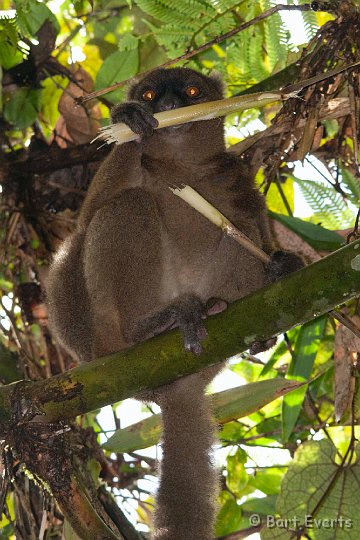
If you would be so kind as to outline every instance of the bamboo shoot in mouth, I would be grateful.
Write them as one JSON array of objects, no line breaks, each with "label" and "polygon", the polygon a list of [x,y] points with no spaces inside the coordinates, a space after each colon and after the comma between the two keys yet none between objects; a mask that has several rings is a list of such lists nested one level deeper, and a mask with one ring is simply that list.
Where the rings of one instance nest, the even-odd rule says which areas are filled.
[{"label": "bamboo shoot in mouth", "polygon": [[[192,105],[153,114],[159,123],[157,129],[174,126],[190,122],[208,120],[235,112],[257,107],[261,107],[293,96],[297,93],[285,94],[278,92],[259,92],[261,93],[251,94]],[[117,144],[122,144],[139,138],[139,136],[123,123],[117,123],[105,127],[101,129],[99,134],[94,140],[103,140],[110,144],[114,142]]]}]

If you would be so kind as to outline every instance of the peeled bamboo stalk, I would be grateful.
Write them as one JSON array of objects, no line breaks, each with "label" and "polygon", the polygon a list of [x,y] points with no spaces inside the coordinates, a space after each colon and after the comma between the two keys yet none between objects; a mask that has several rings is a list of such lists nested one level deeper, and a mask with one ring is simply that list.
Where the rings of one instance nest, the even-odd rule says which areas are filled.
[{"label": "peeled bamboo stalk", "polygon": [[255,244],[243,233],[238,229],[218,210],[212,205],[196,191],[188,185],[184,185],[180,187],[170,187],[172,192],[183,200],[215,225],[222,229],[224,233],[231,237],[254,255],[265,263],[270,262],[270,257],[261,249]]},{"label": "peeled bamboo stalk", "polygon": [[[159,123],[158,129],[194,121],[208,120],[235,112],[257,107],[261,107],[274,102],[294,96],[294,93],[288,94],[283,94],[280,92],[261,92],[242,96],[237,96],[226,99],[212,101],[175,109],[153,114]],[[109,144],[113,143],[122,144],[140,138],[130,128],[123,123],[117,123],[105,127],[101,129],[99,135],[93,140],[104,140]]]}]

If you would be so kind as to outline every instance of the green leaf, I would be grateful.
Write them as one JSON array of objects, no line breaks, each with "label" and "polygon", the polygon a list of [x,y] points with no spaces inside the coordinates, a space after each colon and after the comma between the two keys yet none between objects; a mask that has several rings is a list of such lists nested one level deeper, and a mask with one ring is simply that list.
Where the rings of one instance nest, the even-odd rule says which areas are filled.
[{"label": "green leaf", "polygon": [[295,390],[290,398],[283,402],[282,411],[282,428],[283,438],[284,442],[288,440],[296,423],[300,413],[306,393],[306,387],[301,387],[296,392]]},{"label": "green leaf", "polygon": [[358,180],[352,173],[349,169],[345,168],[342,164],[340,167],[341,175],[342,180],[341,181],[342,188],[346,191],[350,201],[356,206],[359,206],[360,202],[360,185]]},{"label": "green leaf", "polygon": [[279,494],[281,482],[284,474],[284,468],[275,468],[275,467],[270,470],[263,470],[257,471],[256,475],[252,477],[249,481],[249,485],[261,491],[267,495]]},{"label": "green leaf", "polygon": [[13,283],[5,278],[0,272],[0,289],[1,289],[6,292],[9,292],[13,290]]},{"label": "green leaf", "polygon": [[[275,212],[282,214],[287,211],[286,207],[284,203],[280,194],[279,189],[276,183],[272,182],[266,196],[266,202],[267,206],[270,211]],[[294,187],[293,180],[289,177],[286,181],[280,184],[283,194],[291,210],[295,209],[294,208]]]},{"label": "green leaf", "polygon": [[4,110],[4,116],[6,120],[18,128],[23,129],[32,125],[37,118],[39,109],[40,93],[38,90],[32,90],[28,88],[18,88],[10,100],[5,103]]},{"label": "green leaf", "polygon": [[14,525],[9,523],[3,527],[0,528],[0,539],[3,540],[7,540],[15,538],[14,533]]},{"label": "green leaf", "polygon": [[215,409],[215,414],[222,424],[234,419],[246,416],[255,412],[274,400],[295,389],[299,383],[292,381],[287,381],[281,378],[269,379],[245,385],[218,393],[213,396],[213,400]]},{"label": "green leaf", "polygon": [[249,499],[242,504],[242,511],[251,514],[255,513],[265,515],[265,516],[270,514],[272,515],[275,511],[275,507],[277,495],[277,492],[274,494],[266,497]]},{"label": "green leaf", "polygon": [[49,20],[55,28],[58,34],[60,28],[57,20],[55,16],[45,4],[38,2],[29,2],[21,0],[16,0],[17,14],[17,23],[20,31],[23,35],[32,37],[35,36],[38,31],[46,20]]},{"label": "green leaf", "polygon": [[337,120],[335,119],[324,119],[320,122],[324,125],[326,132],[327,139],[333,139],[339,131],[339,124]]},{"label": "green leaf", "polygon": [[[294,459],[283,479],[276,509],[282,521],[287,520],[299,530],[300,526],[306,526],[302,538],[309,537],[316,540],[341,539],[358,539],[360,535],[360,515],[358,511],[357,493],[360,481],[359,446],[355,448],[356,453],[353,457],[351,465],[340,468],[339,459],[336,448],[332,442],[326,439],[319,441],[313,441],[305,443],[296,451]],[[286,536],[280,536],[286,532],[279,526],[274,528],[264,529],[261,533],[261,539],[266,540],[273,538],[294,538],[299,536],[288,531]]]},{"label": "green leaf", "polygon": [[18,44],[19,36],[16,24],[16,20],[13,18],[7,18],[1,19],[0,17],[0,65],[4,67],[5,69],[9,69],[19,63],[23,60],[23,56],[21,52],[18,48]]},{"label": "green leaf", "polygon": [[[324,335],[327,320],[326,317],[322,317],[302,326],[295,344],[294,353],[288,371],[288,376],[296,380],[306,381],[310,377],[315,359],[319,349],[319,345]],[[307,387],[308,386],[304,386],[284,397],[282,407],[282,423],[283,439],[287,441],[296,423],[301,410]]]},{"label": "green leaf", "polygon": [[323,316],[302,326],[299,333],[295,344],[294,353],[288,372],[289,376],[294,377],[297,381],[300,378],[305,381],[310,377],[314,360],[318,351],[319,344],[322,339],[327,321],[327,317]]},{"label": "green leaf", "polygon": [[246,452],[242,448],[238,448],[235,454],[228,456],[227,461],[227,473],[226,483],[231,493],[235,495],[240,498],[243,490],[247,484],[249,478],[244,466],[244,465],[247,460],[247,456]]},{"label": "green leaf", "polygon": [[242,514],[241,507],[237,503],[235,498],[228,496],[229,497],[225,502],[218,513],[216,527],[215,531],[216,537],[222,537],[236,531],[241,527],[242,518]]},{"label": "green leaf", "polygon": [[[216,418],[219,423],[225,423],[237,418],[246,416],[258,410],[268,403],[287,393],[292,391],[300,385],[296,382],[278,378],[261,381],[228,390],[212,395],[212,400],[214,407]],[[107,450],[118,452],[128,452],[148,447],[158,442],[161,434],[161,415],[154,415],[142,421],[115,432],[103,446]]]},{"label": "green leaf", "polygon": [[139,46],[139,38],[129,33],[123,36],[120,40],[118,44],[118,47],[119,51],[124,51],[137,50]]},{"label": "green leaf", "polygon": [[341,247],[344,243],[344,239],[337,233],[324,228],[321,226],[302,220],[298,218],[276,213],[272,211],[269,211],[270,217],[280,222],[297,234],[312,246],[314,249],[332,251]]},{"label": "green leaf", "polygon": [[22,379],[23,375],[20,368],[19,369],[18,356],[8,349],[0,342],[0,380],[2,384],[9,384],[16,381]]},{"label": "green leaf", "polygon": [[[95,87],[96,90],[106,88],[116,83],[127,79],[133,76],[137,73],[139,60],[138,48],[125,51],[117,51],[106,58],[99,70],[96,78]],[[108,94],[109,99],[118,100],[120,95],[123,96],[123,90],[119,93],[118,91]]]},{"label": "green leaf", "polygon": [[158,442],[161,436],[162,431],[160,415],[153,415],[137,423],[131,425],[126,428],[118,430],[113,434],[103,446],[107,450],[118,452],[130,452],[139,449],[146,448],[152,446]]},{"label": "green leaf", "polygon": [[40,339],[42,335],[42,331],[40,326],[38,324],[34,323],[32,325],[31,323],[30,329],[35,338]]},{"label": "green leaf", "polygon": [[41,124],[47,136],[50,136],[55,126],[60,114],[58,108],[59,100],[64,91],[62,87],[65,86],[63,76],[54,76],[46,79],[41,84],[42,88],[41,99]]}]

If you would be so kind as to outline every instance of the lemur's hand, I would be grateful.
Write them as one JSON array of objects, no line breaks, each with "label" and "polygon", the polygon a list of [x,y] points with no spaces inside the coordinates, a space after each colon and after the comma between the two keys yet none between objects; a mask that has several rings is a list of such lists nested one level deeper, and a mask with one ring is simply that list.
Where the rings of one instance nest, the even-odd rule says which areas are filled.
[{"label": "lemur's hand", "polygon": [[116,105],[111,110],[111,118],[113,123],[118,123],[123,122],[135,133],[141,136],[150,136],[158,125],[158,121],[154,117],[152,113],[144,106],[136,102],[128,102]]}]

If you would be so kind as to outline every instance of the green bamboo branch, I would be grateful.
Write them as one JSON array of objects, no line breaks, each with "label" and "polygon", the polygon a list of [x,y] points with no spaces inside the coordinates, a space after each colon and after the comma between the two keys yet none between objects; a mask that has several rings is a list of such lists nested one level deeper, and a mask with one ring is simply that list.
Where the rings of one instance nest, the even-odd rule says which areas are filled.
[{"label": "green bamboo branch", "polygon": [[210,337],[204,344],[204,352],[197,357],[183,351],[181,334],[177,329],[126,350],[82,365],[67,372],[48,379],[34,382],[23,381],[0,387],[0,433],[4,436],[15,422],[24,421],[23,416],[43,415],[45,421],[65,420],[132,396],[142,391],[154,388],[217,363],[249,348],[254,340],[265,340],[327,312],[360,294],[360,241],[356,241],[325,258],[305,268],[230,305],[226,311],[208,319],[206,323]]}]

